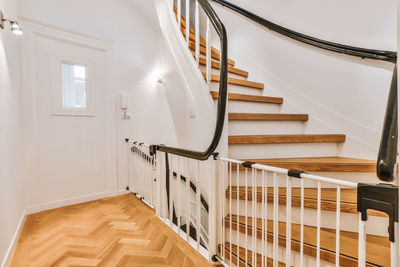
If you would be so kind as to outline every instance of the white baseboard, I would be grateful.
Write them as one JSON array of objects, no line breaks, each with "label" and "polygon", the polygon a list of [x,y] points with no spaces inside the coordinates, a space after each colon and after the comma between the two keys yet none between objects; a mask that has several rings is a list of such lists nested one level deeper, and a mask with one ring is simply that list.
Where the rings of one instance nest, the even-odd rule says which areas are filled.
[{"label": "white baseboard", "polygon": [[10,265],[12,257],[12,255],[13,255],[21,233],[23,226],[24,225],[27,213],[27,209],[25,209],[20,219],[16,230],[14,234],[8,249],[3,260],[1,264],[1,267],[5,267]]},{"label": "white baseboard", "polygon": [[31,206],[27,208],[27,215],[44,211],[48,210],[67,206],[96,200],[108,197],[111,197],[121,195],[128,193],[130,192],[125,190],[121,190],[117,192],[104,192],[87,195],[72,198],[44,203],[37,205]]}]

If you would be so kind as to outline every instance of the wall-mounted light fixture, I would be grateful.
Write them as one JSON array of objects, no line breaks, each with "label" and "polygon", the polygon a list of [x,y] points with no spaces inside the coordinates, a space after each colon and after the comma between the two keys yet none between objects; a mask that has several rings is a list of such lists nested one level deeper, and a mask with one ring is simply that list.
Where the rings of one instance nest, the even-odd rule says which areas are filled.
[{"label": "wall-mounted light fixture", "polygon": [[21,35],[23,34],[23,30],[22,29],[19,25],[17,21],[13,21],[5,18],[1,10],[0,12],[0,28],[3,30],[5,27],[6,22],[9,22],[11,27],[10,28],[12,32],[16,35]]}]

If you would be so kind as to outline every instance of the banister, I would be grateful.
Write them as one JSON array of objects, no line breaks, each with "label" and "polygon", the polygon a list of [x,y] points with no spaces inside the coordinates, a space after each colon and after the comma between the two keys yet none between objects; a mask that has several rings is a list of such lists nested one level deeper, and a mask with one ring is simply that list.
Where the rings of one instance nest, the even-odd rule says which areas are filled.
[{"label": "banister", "polygon": [[397,80],[397,64],[394,69],[392,80],[387,103],[380,145],[377,163],[377,176],[383,181],[387,182],[391,182],[394,180],[397,166],[398,142],[398,103]]},{"label": "banister", "polygon": [[309,45],[334,52],[358,57],[386,61],[390,62],[395,63],[397,59],[397,52],[364,48],[352,46],[345,45],[324,40],[300,33],[281,26],[265,19],[259,16],[236,5],[224,0],[211,0],[236,12],[261,25],[273,31],[290,38]]},{"label": "banister", "polygon": [[153,154],[157,150],[163,152],[185,157],[200,160],[206,160],[210,157],[217,147],[221,138],[224,126],[227,101],[228,70],[228,59],[227,52],[228,48],[227,39],[227,35],[225,27],[208,1],[209,0],[197,0],[210,20],[218,35],[220,40],[221,52],[220,84],[219,85],[219,95],[217,107],[217,116],[215,130],[211,143],[205,151],[197,151],[167,146],[165,145],[153,145],[151,149]]}]

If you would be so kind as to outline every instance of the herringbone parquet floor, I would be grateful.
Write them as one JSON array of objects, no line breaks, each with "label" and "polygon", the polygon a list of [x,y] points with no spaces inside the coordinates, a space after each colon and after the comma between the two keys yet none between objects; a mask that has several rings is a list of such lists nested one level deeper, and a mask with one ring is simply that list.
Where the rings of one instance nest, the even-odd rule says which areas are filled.
[{"label": "herringbone parquet floor", "polygon": [[16,267],[75,266],[185,266],[208,266],[207,261],[155,216],[155,212],[131,194],[99,200],[43,212],[28,216],[23,229],[12,261],[11,266]]}]

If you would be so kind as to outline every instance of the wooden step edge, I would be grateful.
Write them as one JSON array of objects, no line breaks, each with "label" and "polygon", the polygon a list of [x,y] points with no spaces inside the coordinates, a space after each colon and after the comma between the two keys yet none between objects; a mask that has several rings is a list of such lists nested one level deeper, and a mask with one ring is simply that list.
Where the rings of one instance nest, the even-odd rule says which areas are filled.
[{"label": "wooden step edge", "polygon": [[[348,196],[345,200],[343,195],[342,200],[340,204],[340,211],[343,213],[358,214],[357,207],[357,203],[352,201]],[[241,190],[237,191],[237,188],[233,187],[231,194],[230,188],[226,189],[225,196],[228,200],[232,198],[233,199],[246,200],[246,190]],[[336,200],[324,198],[325,199],[321,199],[321,210],[336,212],[337,206]],[[274,202],[274,197],[273,188],[270,188],[266,196],[261,192],[257,191],[256,196],[257,202],[261,203],[266,200],[269,204]],[[315,209],[315,211],[318,207],[318,202],[317,198],[310,196],[305,190],[304,208]],[[293,192],[295,188],[292,188],[292,194],[293,194],[291,199],[292,207],[301,207],[301,195],[297,192]],[[279,188],[278,201],[279,205],[285,206],[287,205],[286,188]],[[371,216],[382,217],[389,217],[385,213],[373,210],[369,210],[367,214]],[[247,201],[253,201],[253,196],[252,187],[248,187],[247,196]],[[348,189],[342,189],[342,196],[346,191]],[[325,194],[323,188],[322,190],[323,194]]]},{"label": "wooden step edge", "polygon": [[345,135],[335,134],[329,134],[323,135],[319,134],[317,135],[253,135],[231,136],[228,137],[228,144],[273,144],[306,143],[340,143],[345,142]]},{"label": "wooden step edge", "polygon": [[[273,97],[262,96],[254,95],[241,94],[233,93],[228,93],[228,100],[235,101],[239,101],[254,102],[270,104],[282,104],[283,102],[283,98]],[[219,95],[219,92],[214,91],[210,91],[211,94],[214,99],[218,99]]]},{"label": "wooden step edge", "polygon": [[[248,72],[231,66],[228,66],[228,72],[234,74],[241,76],[245,78],[247,78],[249,74]],[[214,69],[220,70],[220,63],[212,60],[211,63],[211,67]],[[200,65],[206,66],[206,59],[202,57],[200,57],[199,60]]]},{"label": "wooden step edge", "polygon": [[[246,249],[242,247],[232,244],[226,241],[223,248],[225,252],[224,254],[225,258],[226,259],[233,264],[237,265],[235,266],[246,267]],[[256,264],[254,265],[261,266],[263,262],[267,266],[272,266],[273,264],[273,259],[265,256],[264,261],[262,259],[262,255],[258,253],[256,253]],[[253,251],[248,249],[247,250],[247,264],[248,266],[252,266],[252,259]],[[219,255],[221,255],[222,247],[221,243],[218,246],[218,251]],[[278,261],[278,266],[280,267],[284,267],[287,265],[283,263]],[[238,263],[238,258],[239,260],[239,264],[236,263]],[[237,257],[239,254],[239,258]],[[231,249],[232,246],[232,250]]]},{"label": "wooden step edge", "polygon": [[305,114],[295,114],[265,113],[229,113],[228,115],[228,119],[232,121],[286,121],[308,121],[309,117],[309,115]]},{"label": "wooden step edge", "polygon": [[[211,58],[216,60],[219,61],[221,60],[220,53],[212,49],[211,52]],[[196,46],[195,48],[195,43],[191,41],[189,44],[189,49],[194,52],[195,52]],[[206,55],[206,48],[200,46],[200,54],[205,55]],[[235,64],[234,60],[228,59],[228,65],[233,67]]]},{"label": "wooden step edge", "polygon": [[[224,220],[226,228],[237,231],[239,227],[239,232],[246,234],[246,227],[247,229],[247,235],[252,236],[254,227],[250,224],[245,224],[237,221],[236,215],[232,215],[232,220],[231,222],[229,213]],[[358,266],[358,260],[356,256],[352,255],[347,255],[342,252],[345,245],[344,242],[341,242],[341,252],[339,256],[340,266]],[[321,243],[320,252],[320,259],[332,263],[336,263],[336,254],[334,250],[325,247]],[[390,260],[390,256],[383,254],[379,260],[372,258],[367,250],[367,262],[366,266],[391,266],[387,265]],[[304,254],[309,256],[316,257],[317,247],[315,243],[304,241]],[[300,252],[301,245],[300,240],[293,238],[291,240],[291,247],[292,251]],[[286,234],[279,231],[278,238],[278,243],[280,247],[286,247]],[[273,230],[268,230],[266,233],[268,243],[273,243],[274,235]],[[257,239],[262,239],[263,231],[257,225],[256,234]],[[388,243],[384,249],[386,253],[381,253],[390,255],[390,245],[388,239],[387,242]],[[354,234],[354,235],[358,234],[345,231],[341,231],[342,236]],[[279,228],[286,229],[286,223],[282,222],[279,222]],[[373,235],[367,235],[367,247],[370,242],[368,239]],[[273,220],[268,220],[268,225],[273,224]],[[328,234],[334,230],[327,229],[325,230]],[[294,226],[297,224],[292,224],[292,233],[294,233]],[[310,229],[312,228],[316,229],[316,227],[308,226],[304,226]],[[333,238],[329,240],[325,242],[335,242]],[[252,217],[248,217],[248,221],[252,221]],[[353,248],[358,246],[351,246],[353,247],[347,250],[353,250]],[[321,234],[325,229],[321,228]],[[305,236],[307,236],[306,229],[305,230]],[[355,250],[355,254],[357,254],[357,250]],[[358,244],[358,237],[356,241]],[[383,240],[384,238],[377,238]]]},{"label": "wooden step edge", "polygon": [[[241,86],[250,88],[255,89],[264,89],[264,84],[251,81],[244,80],[235,78],[229,78],[228,76],[228,84],[233,85]],[[212,74],[211,77],[211,81],[214,82],[220,82],[220,75]],[[203,75],[206,79],[206,73],[203,72]]]}]

